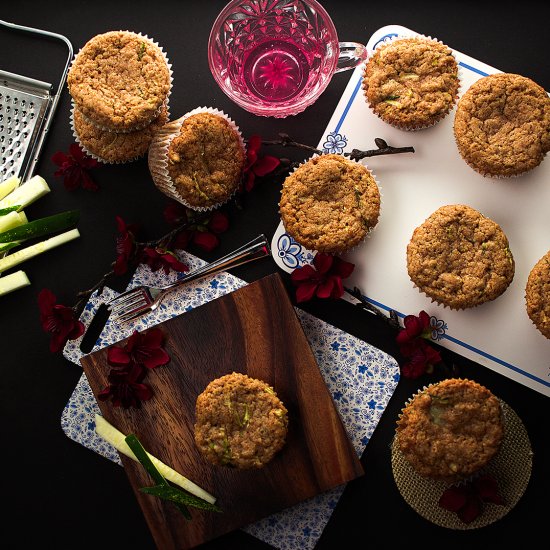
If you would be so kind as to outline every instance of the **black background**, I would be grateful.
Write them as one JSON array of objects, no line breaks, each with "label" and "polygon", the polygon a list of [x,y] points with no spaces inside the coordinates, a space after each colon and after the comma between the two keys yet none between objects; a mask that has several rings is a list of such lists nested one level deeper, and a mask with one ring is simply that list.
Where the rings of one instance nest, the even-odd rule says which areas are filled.
[{"label": "black background", "polygon": [[[115,215],[140,224],[145,238],[159,238],[168,228],[161,213],[168,200],[152,184],[145,158],[130,164],[103,167],[93,173],[100,191],[66,191],[50,158],[58,150],[67,151],[73,140],[69,124],[70,98],[65,88],[50,132],[35,172],[46,179],[53,191],[25,210],[32,219],[70,209],[79,209],[81,238],[22,264],[33,285],[0,298],[0,389],[2,494],[5,505],[0,539],[4,548],[154,548],[154,544],[123,469],[67,438],[60,428],[60,416],[82,372],[60,354],[49,353],[49,338],[40,328],[36,297],[41,288],[51,288],[61,304],[72,305],[78,292],[94,286],[114,259]],[[319,549],[351,546],[357,540],[361,547],[397,547],[413,543],[435,548],[507,548],[519,535],[548,541],[547,506],[549,491],[548,398],[470,361],[445,352],[446,364],[457,366],[460,376],[470,377],[486,385],[517,412],[527,428],[534,453],[532,477],[523,499],[503,519],[482,529],[459,531],[436,527],[413,511],[399,494],[391,474],[390,445],[399,408],[417,388],[446,375],[442,372],[412,381],[402,378],[362,458],[366,475],[349,483],[318,543]],[[200,105],[221,108],[238,123],[245,137],[258,133],[267,140],[284,131],[300,142],[316,146],[352,73],[338,73],[319,100],[300,115],[282,120],[254,117],[235,105],[219,90],[210,73],[206,53],[209,30],[224,1],[95,2],[11,2],[2,9],[1,19],[62,34],[71,40],[76,53],[93,35],[119,29],[144,33],[159,42],[169,56],[175,76],[169,108],[173,119]],[[517,3],[323,1],[333,19],[341,40],[366,42],[377,29],[388,24],[399,24],[443,41],[455,49],[506,72],[523,74],[550,91],[550,67],[548,61],[548,8],[530,0]],[[280,181],[265,181],[246,197],[244,210],[231,212],[229,231],[222,235],[220,247],[209,254],[193,248],[189,251],[210,261],[262,232],[271,236],[277,227]],[[33,39],[0,28],[0,68],[56,83],[64,64],[64,49],[53,42]],[[393,332],[381,321],[341,300],[310,302],[302,308],[398,357]],[[207,548],[268,548],[260,541],[238,530],[203,546]],[[272,261],[264,261],[232,271],[249,282],[278,269]],[[296,149],[270,152],[300,160],[306,155]],[[497,338],[513,338],[514,334],[500,334]]]}]

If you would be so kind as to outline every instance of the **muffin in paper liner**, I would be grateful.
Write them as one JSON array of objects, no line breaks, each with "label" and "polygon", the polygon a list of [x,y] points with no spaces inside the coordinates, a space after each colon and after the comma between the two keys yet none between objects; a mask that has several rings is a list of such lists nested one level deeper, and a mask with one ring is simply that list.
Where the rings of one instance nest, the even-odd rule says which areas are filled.
[{"label": "muffin in paper liner", "polygon": [[525,288],[525,303],[527,314],[535,328],[546,338],[550,339],[550,250],[548,250],[535,264],[531,269],[528,276]]},{"label": "muffin in paper liner", "polygon": [[473,170],[487,179],[506,179],[519,177],[540,165],[550,149],[550,98],[545,90],[534,81],[521,75],[510,73],[495,73],[479,79],[468,88],[458,102],[453,125],[454,141],[461,158]]},{"label": "muffin in paper liner", "polygon": [[167,99],[159,116],[144,128],[130,132],[119,133],[100,129],[95,125],[80,112],[73,102],[71,107],[70,122],[74,138],[86,154],[100,162],[107,164],[120,164],[134,161],[142,157],[146,154],[155,134],[169,119],[169,108]]},{"label": "muffin in paper liner", "polygon": [[[148,166],[155,186],[162,192],[190,209],[198,211],[205,211],[212,210],[228,202],[236,193],[241,183],[246,161],[246,146],[240,130],[234,121],[222,111],[212,107],[198,107],[179,118],[164,125],[156,134],[149,148],[148,155]],[[207,113],[221,117],[226,121],[234,132],[242,151],[242,164],[240,176],[235,178],[234,187],[228,190],[227,194],[220,200],[214,202],[209,200],[200,203],[192,204],[178,189],[178,185],[173,180],[169,171],[169,150],[173,140],[179,136],[185,121],[191,117],[203,113]]]},{"label": "muffin in paper liner", "polygon": [[407,245],[405,257],[407,272],[414,287],[434,303],[452,310],[463,310],[479,306],[496,299],[504,293],[512,282],[515,275],[515,263],[506,234],[499,224],[470,206],[461,204],[448,204],[440,207],[429,215],[424,221],[415,228]]},{"label": "muffin in paper liner", "polygon": [[[380,218],[382,198],[381,188],[373,171],[360,161],[346,157],[342,154],[329,153],[320,155],[316,153],[293,169],[283,184],[279,206],[279,211],[285,231],[299,244],[312,251],[333,255],[348,253],[357,248],[366,238],[371,236],[378,224]],[[319,160],[324,163],[326,159],[342,159],[347,163],[353,163],[365,170],[375,187],[376,191],[370,198],[373,202],[372,207],[374,211],[373,217],[367,220],[361,216],[359,220],[351,211],[349,221],[353,226],[348,230],[349,224],[341,218],[346,212],[347,205],[337,200],[330,205],[331,201],[321,197],[313,197],[313,201],[320,205],[319,211],[324,210],[322,220],[311,220],[312,209],[301,200],[297,203],[288,196],[288,186],[289,178],[295,175],[297,171],[306,169],[309,165],[314,164],[318,166]],[[352,201],[352,207],[359,207],[363,197],[355,187],[347,190],[353,192],[353,198],[349,192],[340,199]],[[306,209],[306,213],[296,217],[296,212],[299,206]],[[336,220],[334,213],[337,207],[341,214]],[[328,222],[336,222],[336,227],[328,227]],[[337,177],[342,174],[334,172],[333,176]],[[323,191],[321,187],[316,192]],[[350,229],[354,234],[349,234]],[[304,186],[307,193],[308,188]],[[330,178],[330,172],[327,177]]]},{"label": "muffin in paper liner", "polygon": [[[521,420],[510,406],[502,400],[495,396],[499,403],[503,427],[503,436],[497,453],[479,470],[460,479],[450,480],[433,479],[419,474],[400,450],[397,433],[391,442],[391,457],[393,477],[399,491],[406,502],[420,515],[429,521],[442,527],[460,530],[467,530],[483,527],[502,518],[515,506],[525,492],[531,475],[533,454],[528,434]],[[482,476],[491,476],[497,484],[498,493],[503,500],[503,504],[483,502],[479,516],[469,523],[462,521],[458,515],[440,506],[439,501],[444,491],[451,487],[469,484]],[[416,397],[438,382],[423,387],[407,400],[398,418],[400,418],[405,407]]]},{"label": "muffin in paper liner", "polygon": [[[71,96],[75,105],[89,121],[101,130],[119,133],[127,133],[136,131],[146,127],[159,117],[168,103],[168,99],[171,94],[173,82],[173,73],[171,64],[166,53],[158,43],[146,35],[127,30],[120,30],[118,31],[109,31],[92,37],[74,56],[68,72],[67,85]],[[94,108],[93,104],[86,105],[75,96],[74,90],[71,92],[71,74],[75,69],[79,56],[89,43],[98,38],[118,33],[129,34],[143,41],[147,41],[156,48],[163,58],[168,74],[168,83],[166,92],[159,103],[158,107],[152,111],[148,112],[147,116],[143,116],[141,120],[127,125],[109,121],[108,116],[100,113]],[[135,54],[139,56],[139,51]]]},{"label": "muffin in paper liner", "polygon": [[397,420],[396,437],[398,448],[415,471],[423,477],[452,483],[470,479],[481,471],[500,450],[504,433],[504,425],[500,402],[489,389],[473,380],[461,378],[450,378],[425,386],[407,400]]},{"label": "muffin in paper liner", "polygon": [[[454,51],[436,38],[419,34],[413,36],[401,37],[390,37],[379,43],[372,54],[366,62],[363,72],[362,88],[365,99],[371,111],[383,121],[398,129],[410,131],[425,129],[433,126],[450,114],[458,99],[461,79],[457,60]],[[414,83],[420,81],[423,75],[419,75],[413,71],[402,71],[398,74],[383,75],[384,81],[378,83],[374,77],[375,84],[370,86],[371,91],[382,87],[385,99],[375,102],[369,92],[369,74],[376,65],[381,51],[396,48],[412,43],[421,43],[432,44],[435,49],[439,50],[434,56],[432,62],[444,54],[449,61],[448,81],[443,83],[440,75],[434,75],[438,78],[430,90],[421,89],[417,91]],[[426,78],[433,78],[432,69],[432,63],[427,67],[420,67],[427,71]],[[404,64],[405,56],[396,52],[397,57],[395,62]],[[386,112],[380,108],[383,103],[396,108]],[[409,110],[407,106],[409,97],[416,99]],[[431,94],[429,99],[422,101],[422,94]],[[422,106],[430,111],[424,114],[418,107]],[[439,103],[439,109],[434,113],[430,112]],[[376,75],[377,79],[381,79],[381,75]],[[433,90],[437,86],[440,90]]]}]

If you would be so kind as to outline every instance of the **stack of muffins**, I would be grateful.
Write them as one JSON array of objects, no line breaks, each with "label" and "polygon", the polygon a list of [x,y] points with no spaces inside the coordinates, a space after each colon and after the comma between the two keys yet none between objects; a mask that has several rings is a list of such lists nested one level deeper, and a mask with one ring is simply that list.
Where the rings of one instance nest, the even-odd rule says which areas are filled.
[{"label": "stack of muffins", "polygon": [[76,55],[68,73],[67,82],[73,105],[71,121],[74,135],[83,150],[101,162],[110,163],[121,163],[133,161],[146,153],[156,131],[168,121],[168,99],[172,84],[172,72],[166,56],[162,49],[148,37],[129,31],[111,31],[95,36],[89,40]]}]

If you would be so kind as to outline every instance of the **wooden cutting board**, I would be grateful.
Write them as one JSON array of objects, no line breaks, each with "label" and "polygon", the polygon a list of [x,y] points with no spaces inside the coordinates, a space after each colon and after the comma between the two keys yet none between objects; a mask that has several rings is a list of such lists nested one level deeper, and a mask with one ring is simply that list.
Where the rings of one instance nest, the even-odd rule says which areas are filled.
[{"label": "wooden cutting board", "polygon": [[[274,274],[158,325],[165,337],[165,348],[171,358],[171,362],[149,372],[146,379],[155,394],[138,409],[115,408],[110,402],[98,401],[102,416],[125,434],[135,433],[149,452],[214,495],[223,513],[206,512],[191,508],[192,520],[188,522],[172,503],[139,492],[138,488],[154,484],[141,465],[124,456],[120,457],[159,550],[189,548],[282,510],[362,475],[362,466],[350,442],[279,274]],[[194,444],[193,429],[196,398],[213,379],[234,371],[243,373],[271,384],[289,411],[289,431],[285,446],[267,466],[257,470],[239,470],[212,465],[204,459]],[[82,358],[81,362],[95,396],[107,385],[107,347]]]}]

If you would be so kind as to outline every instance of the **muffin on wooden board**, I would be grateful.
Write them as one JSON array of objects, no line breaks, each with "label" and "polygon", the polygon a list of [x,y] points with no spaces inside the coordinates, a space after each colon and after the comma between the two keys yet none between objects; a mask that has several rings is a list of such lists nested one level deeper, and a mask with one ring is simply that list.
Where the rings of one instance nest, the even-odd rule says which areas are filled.
[{"label": "muffin on wooden board", "polygon": [[451,49],[437,40],[421,36],[398,38],[381,44],[367,61],[363,75],[362,85],[368,105],[380,119],[403,130],[415,130],[431,126],[443,119],[453,108],[457,98],[459,86],[458,65]]},{"label": "muffin on wooden board", "polygon": [[67,86],[75,104],[85,117],[102,129],[117,132],[129,132],[145,127],[158,116],[170,93],[172,81],[171,70],[164,52],[154,41],[143,35],[128,31],[110,31],[91,38],[76,55],[70,67],[67,77]]},{"label": "muffin on wooden board", "polygon": [[525,293],[526,307],[528,315],[531,320],[536,327],[545,337],[550,339],[550,249],[533,267],[530,271],[526,285]]},{"label": "muffin on wooden board", "polygon": [[469,166],[482,175],[495,178],[516,176],[526,173],[539,165],[550,148],[550,98],[544,89],[530,79],[517,74],[507,73],[498,73],[481,78],[469,87],[459,101],[454,120],[454,136],[460,155]]},{"label": "muffin on wooden board", "polygon": [[373,175],[367,167],[337,154],[327,154],[313,157],[299,167],[286,178],[283,184],[279,206],[282,221],[286,232],[298,243],[309,249],[328,254],[336,254],[346,252],[359,244],[378,223],[381,201],[379,188]]},{"label": "muffin on wooden board", "polygon": [[501,446],[504,434],[504,425],[500,402],[487,388],[472,380],[455,378],[450,378],[430,385],[412,397],[404,407],[397,421],[396,440],[399,450],[418,474],[431,479],[454,482],[467,478],[482,469],[497,453]]},{"label": "muffin on wooden board", "polygon": [[221,111],[209,108],[198,108],[176,120],[168,123],[157,133],[149,149],[148,158],[149,169],[156,186],[166,194],[192,209],[199,210],[209,210],[227,202],[236,192],[241,182],[246,160],[246,149],[240,131],[234,122]]},{"label": "muffin on wooden board", "polygon": [[144,128],[130,132],[119,133],[100,129],[89,121],[77,108],[73,107],[71,115],[71,122],[74,136],[86,153],[104,163],[121,163],[130,162],[145,155],[150,145],[154,135],[162,126],[168,122],[168,107],[163,106],[160,115]]},{"label": "muffin on wooden board", "polygon": [[215,465],[228,466],[239,469],[260,468],[266,465],[285,444],[288,427],[288,411],[271,386],[263,381],[235,372],[214,379],[196,399],[196,420],[194,428],[195,442],[205,458]]},{"label": "muffin on wooden board", "polygon": [[497,298],[505,291],[513,279],[515,271],[515,264],[506,235],[499,225],[470,206],[459,204],[453,204],[440,207],[415,229],[407,247],[407,268],[410,279],[419,290],[436,302],[457,310],[474,307]]}]

